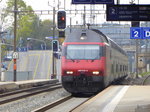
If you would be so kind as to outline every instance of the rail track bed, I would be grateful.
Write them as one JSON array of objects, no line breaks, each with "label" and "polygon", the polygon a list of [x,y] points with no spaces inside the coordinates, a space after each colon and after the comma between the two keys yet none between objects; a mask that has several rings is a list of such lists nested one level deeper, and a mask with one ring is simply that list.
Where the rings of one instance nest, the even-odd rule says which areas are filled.
[{"label": "rail track bed", "polygon": [[78,97],[73,97],[70,95],[68,96],[67,96],[58,100],[54,102],[44,106],[33,111],[34,112],[46,112],[44,111],[49,112],[61,112],[59,111],[64,112],[68,112],[80,105],[84,103],[85,102],[91,98],[87,97],[83,98],[85,97],[80,98],[82,97],[78,98],[80,97],[76,98]]},{"label": "rail track bed", "polygon": [[0,105],[12,102],[18,100],[28,97],[35,95],[40,94],[44,92],[51,91],[61,88],[62,88],[62,85],[59,83],[55,83],[57,84],[49,84],[42,86],[29,88],[27,89],[17,90],[12,92],[8,92],[6,93],[0,94]]}]

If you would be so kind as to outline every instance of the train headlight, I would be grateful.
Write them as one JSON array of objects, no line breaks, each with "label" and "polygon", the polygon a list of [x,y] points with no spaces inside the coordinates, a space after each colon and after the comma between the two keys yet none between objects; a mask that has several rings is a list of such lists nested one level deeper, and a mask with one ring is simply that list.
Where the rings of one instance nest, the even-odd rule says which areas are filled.
[{"label": "train headlight", "polygon": [[99,71],[93,71],[94,76],[95,75],[98,75],[99,73]]},{"label": "train headlight", "polygon": [[66,74],[73,74],[73,71],[66,71]]}]

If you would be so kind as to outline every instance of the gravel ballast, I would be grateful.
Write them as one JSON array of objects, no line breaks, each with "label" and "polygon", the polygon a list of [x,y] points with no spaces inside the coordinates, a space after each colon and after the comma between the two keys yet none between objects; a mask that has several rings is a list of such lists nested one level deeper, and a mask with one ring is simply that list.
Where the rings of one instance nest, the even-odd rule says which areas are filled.
[{"label": "gravel ballast", "polygon": [[30,112],[36,109],[45,105],[53,102],[65,96],[66,96],[70,94],[63,89],[59,89],[51,92],[49,92],[37,95],[23,99],[13,102],[3,105],[0,106],[0,112]]}]

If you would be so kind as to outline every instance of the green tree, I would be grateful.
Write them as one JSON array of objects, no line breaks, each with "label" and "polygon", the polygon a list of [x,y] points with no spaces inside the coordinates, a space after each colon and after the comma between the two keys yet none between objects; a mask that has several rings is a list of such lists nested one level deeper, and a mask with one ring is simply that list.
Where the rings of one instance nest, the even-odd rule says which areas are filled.
[{"label": "green tree", "polygon": [[[17,0],[17,6],[19,13],[18,11],[18,15],[17,22],[18,22],[17,29],[17,39],[18,41],[21,36],[23,39],[27,38],[28,35],[29,37],[32,31],[31,29],[30,29],[34,21],[34,19],[37,15],[33,13],[33,10],[31,6],[27,6],[23,0]],[[13,13],[11,11],[15,10],[14,9],[14,0],[8,0],[7,5],[7,9],[6,7],[7,16],[10,17],[8,18],[13,20]],[[13,25],[13,21],[12,22],[12,27]],[[29,12],[26,12],[27,11]]]},{"label": "green tree", "polygon": [[[46,43],[47,43],[47,47],[48,49],[51,48],[51,43],[48,39],[48,41],[44,39],[46,38],[44,37],[48,37],[52,36],[52,30],[53,26],[51,25],[53,25],[51,20],[47,20],[41,21],[37,19],[37,22],[36,20],[33,26],[32,25],[33,28],[31,29],[36,29],[32,32],[31,37],[32,38],[37,38],[35,39],[45,40]],[[36,41],[33,42],[35,43],[31,42],[34,44],[34,49],[40,49],[41,48],[41,44],[43,43]]]},{"label": "green tree", "polygon": [[[19,13],[18,11],[17,26],[17,36],[18,46],[20,46],[19,44],[23,45],[21,46],[26,46],[27,42],[27,38],[33,38],[40,39],[44,40],[46,36],[52,36],[52,21],[48,20],[41,21],[39,18],[34,12],[31,6],[27,6],[23,0],[16,0],[18,1],[17,4],[18,9]],[[12,11],[14,10],[14,0],[8,0],[7,4],[6,13],[7,17],[4,18],[8,18],[12,20],[11,26],[13,26],[13,19],[14,19]],[[33,42],[35,43],[34,46],[35,46],[37,50],[38,49],[40,48],[41,43],[37,42]],[[13,32],[13,27],[11,27],[12,29]],[[49,41],[48,43],[50,43]],[[49,45],[50,47],[50,44]]]},{"label": "green tree", "polygon": [[47,37],[52,36],[52,31],[53,25],[52,21],[48,20],[45,20],[41,22],[41,26],[40,27],[41,31],[40,35],[41,33],[40,37],[41,35],[41,39]]}]

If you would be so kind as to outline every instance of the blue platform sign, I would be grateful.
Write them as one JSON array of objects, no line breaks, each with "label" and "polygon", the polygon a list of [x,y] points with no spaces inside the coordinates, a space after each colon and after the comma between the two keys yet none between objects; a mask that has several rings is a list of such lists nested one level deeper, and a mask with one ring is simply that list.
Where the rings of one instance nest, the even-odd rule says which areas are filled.
[{"label": "blue platform sign", "polygon": [[150,27],[131,27],[130,30],[130,39],[150,39]]},{"label": "blue platform sign", "polygon": [[131,27],[130,30],[130,39],[141,39],[142,38],[142,34],[141,29],[140,27]]},{"label": "blue platform sign", "polygon": [[114,0],[72,0],[72,4],[114,4]]},{"label": "blue platform sign", "polygon": [[143,39],[150,39],[150,27],[143,27]]}]

